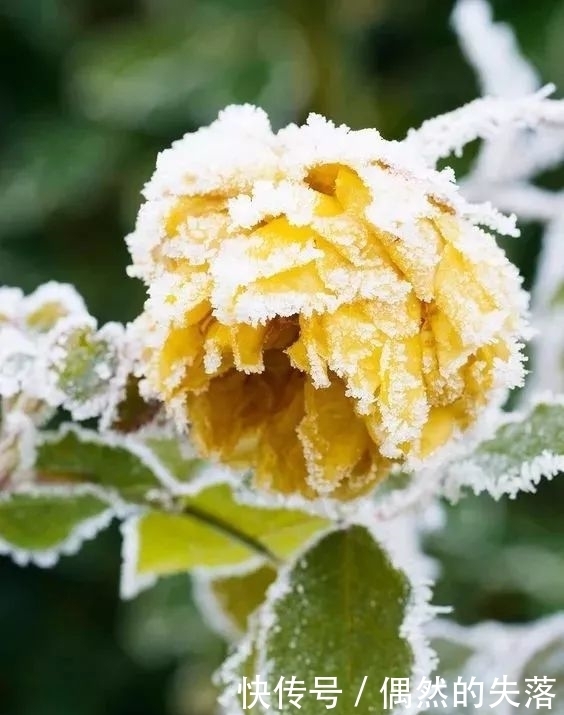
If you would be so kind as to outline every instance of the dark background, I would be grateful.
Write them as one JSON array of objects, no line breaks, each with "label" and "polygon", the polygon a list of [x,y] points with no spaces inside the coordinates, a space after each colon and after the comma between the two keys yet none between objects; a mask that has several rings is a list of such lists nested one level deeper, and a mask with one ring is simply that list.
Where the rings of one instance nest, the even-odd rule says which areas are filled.
[{"label": "dark background", "polygon": [[[74,283],[100,320],[133,318],[142,307],[143,289],[123,273],[128,260],[122,237],[133,227],[142,185],[152,172],[157,152],[183,133],[211,120],[226,103],[248,101],[263,105],[276,128],[315,110],[354,127],[376,126],[386,138],[401,138],[409,127],[476,97],[477,85],[447,24],[452,2],[441,0],[0,0],[0,143],[0,282],[30,290],[50,278]],[[206,715],[213,710],[209,673],[222,657],[223,645],[203,627],[190,601],[187,579],[174,578],[129,604],[118,601],[119,535],[116,527],[50,571],[16,567],[6,558],[0,559],[0,715]],[[435,602],[455,605],[455,616],[464,624],[490,618],[521,622],[564,608],[564,487],[556,481],[542,485],[537,496],[521,496],[516,502],[469,499],[450,511],[447,530],[430,539],[429,549],[444,563]],[[526,53],[546,79],[564,88],[564,2],[553,0],[495,0],[496,15],[511,22]],[[539,227],[528,226],[523,237],[507,246],[528,280],[532,278],[540,234]],[[561,171],[540,179],[553,186],[564,184]]]}]

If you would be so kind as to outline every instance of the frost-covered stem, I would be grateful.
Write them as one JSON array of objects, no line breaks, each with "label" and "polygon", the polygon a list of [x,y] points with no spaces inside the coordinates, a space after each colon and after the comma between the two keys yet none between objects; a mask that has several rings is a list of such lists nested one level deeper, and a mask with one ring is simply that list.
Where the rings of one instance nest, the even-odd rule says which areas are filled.
[{"label": "frost-covered stem", "polygon": [[533,95],[510,100],[505,98],[487,97],[475,100],[456,110],[426,121],[417,129],[410,130],[405,142],[423,157],[433,167],[437,161],[454,153],[459,156],[464,146],[476,139],[490,139],[503,130],[514,129],[534,129],[542,124],[556,126],[564,128],[564,100],[548,100],[547,95],[554,90],[552,86],[547,86]]},{"label": "frost-covered stem", "polygon": [[504,213],[516,213],[521,220],[529,221],[550,222],[564,213],[564,191],[555,192],[520,182],[509,184],[489,184],[475,181],[473,176],[468,182],[462,182],[462,189],[465,197],[471,201],[479,201],[488,200]]},{"label": "frost-covered stem", "polygon": [[481,94],[508,97],[523,96],[535,91],[540,85],[540,79],[536,70],[522,55],[513,29],[505,23],[494,21],[492,9],[488,0],[458,0],[451,15],[451,23],[457,35],[461,48],[469,63],[474,69],[481,87]]}]

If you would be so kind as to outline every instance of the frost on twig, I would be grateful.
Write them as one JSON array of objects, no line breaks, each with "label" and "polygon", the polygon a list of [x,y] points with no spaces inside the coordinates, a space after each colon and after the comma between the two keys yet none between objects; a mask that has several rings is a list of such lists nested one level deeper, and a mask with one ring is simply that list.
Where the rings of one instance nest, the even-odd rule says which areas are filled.
[{"label": "frost on twig", "polygon": [[[553,684],[549,691],[553,695],[546,700],[557,706],[564,669],[564,613],[558,613],[527,624],[512,625],[495,622],[485,622],[472,627],[464,627],[446,620],[436,620],[428,626],[427,633],[439,657],[438,673],[450,682],[458,678],[463,682],[483,682],[486,687],[490,686],[494,678],[499,678],[501,673],[507,676],[507,681],[514,683],[520,692],[521,708],[524,713],[539,707],[534,694],[535,687],[528,685],[527,680],[545,676]],[[515,707],[505,701],[496,707],[495,712],[505,715],[515,711]],[[449,709],[442,711],[448,714],[460,712],[460,707],[453,706],[451,701]],[[480,707],[470,696],[468,701],[471,708]]]},{"label": "frost on twig", "polygon": [[[515,128],[505,127],[503,133],[483,142],[473,167],[462,183],[463,194],[471,200],[491,200],[499,210],[515,213],[523,221],[538,221],[545,226],[542,251],[533,290],[532,311],[536,334],[533,339],[532,362],[532,375],[528,382],[526,397],[547,390],[559,392],[564,390],[564,192],[540,188],[533,183],[537,174],[560,163],[564,157],[564,127],[551,125],[550,121],[559,113],[560,102],[548,101],[541,104],[548,120],[537,124],[534,132],[529,121],[531,115],[524,113],[529,129],[519,127],[519,119]],[[459,0],[452,15],[452,22],[466,57],[475,70],[483,92],[499,98],[509,98],[513,101],[529,103],[531,93],[541,85],[538,73],[523,56],[511,28],[502,23],[494,22],[490,5],[484,0]]]},{"label": "frost on twig", "polygon": [[492,8],[486,0],[459,0],[454,9],[451,18],[452,25],[457,35],[461,49],[476,72],[482,94],[511,97],[521,96],[535,91],[540,83],[538,73],[521,54],[512,28],[505,23],[494,22]]},{"label": "frost on twig", "polygon": [[543,238],[543,246],[537,269],[537,278],[533,292],[533,310],[536,331],[532,344],[532,358],[533,370],[527,395],[549,390],[557,392],[564,392],[564,206],[558,215],[548,225]]},{"label": "frost on twig", "polygon": [[[528,182],[535,174],[559,163],[564,156],[564,128],[544,125],[532,131],[508,127],[492,141],[484,141],[470,174],[464,181],[464,192],[470,198],[481,200],[487,195],[501,210],[514,211],[522,218],[546,219],[550,192],[541,191]],[[484,95],[513,99],[523,98],[537,90],[541,84],[538,74],[521,52],[512,29],[507,24],[494,22],[490,5],[484,0],[461,0],[456,6],[452,16],[452,22],[462,48],[476,73]],[[552,194],[562,205],[562,199],[556,194]]]},{"label": "frost on twig", "polygon": [[411,130],[406,141],[415,150],[422,154],[431,165],[435,165],[437,161],[452,154],[460,155],[465,146],[476,139],[495,139],[500,132],[512,127],[522,130],[534,130],[544,126],[564,128],[564,101],[546,99],[555,88],[549,85],[534,94],[524,97],[510,100],[505,98],[487,97],[477,99],[460,108],[448,113],[426,121],[416,130]]},{"label": "frost on twig", "polygon": [[[459,155],[466,144],[476,139],[484,140],[470,175],[463,181],[464,193],[468,198],[479,201],[490,200],[500,209],[519,214],[522,206],[531,214],[532,207],[521,201],[511,202],[511,198],[518,199],[517,192],[529,186],[527,181],[537,173],[560,162],[564,155],[563,102],[545,99],[555,89],[550,85],[540,90],[539,74],[522,55],[512,29],[504,23],[494,22],[490,5],[484,0],[459,0],[452,14],[452,23],[463,51],[476,73],[484,97],[454,111],[427,121],[417,130],[412,130],[408,141],[422,150],[432,164],[454,152]],[[498,200],[499,191],[503,193],[503,200]],[[539,199],[545,198],[537,193]]]}]

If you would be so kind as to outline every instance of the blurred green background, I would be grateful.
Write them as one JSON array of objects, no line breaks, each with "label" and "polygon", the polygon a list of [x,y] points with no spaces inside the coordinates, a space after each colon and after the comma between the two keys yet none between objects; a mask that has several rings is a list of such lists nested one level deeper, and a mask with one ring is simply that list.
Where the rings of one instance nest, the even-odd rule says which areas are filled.
[{"label": "blurred green background", "polygon": [[[0,283],[31,289],[50,278],[75,283],[99,319],[131,319],[142,306],[143,289],[123,273],[128,260],[122,237],[133,227],[142,185],[151,173],[157,152],[183,133],[211,120],[225,104],[244,101],[261,104],[270,114],[275,128],[315,110],[354,127],[375,126],[388,138],[401,138],[407,128],[477,96],[476,83],[447,24],[452,2],[437,0],[0,0],[0,45],[3,54],[0,99]],[[0,715],[207,715],[214,710],[209,674],[224,652],[221,642],[204,628],[193,607],[186,578],[172,579],[128,604],[118,599],[119,535],[115,527],[49,572],[0,560]],[[516,502],[469,499],[450,511],[446,530],[429,539],[429,550],[441,559],[443,570],[436,592],[436,603],[455,604],[455,616],[464,624],[490,618],[520,622],[564,608],[564,483],[544,483],[536,497],[522,496]],[[545,78],[564,88],[564,3],[560,0],[495,0],[496,15],[511,22],[525,51]],[[539,227],[528,226],[524,237],[507,247],[530,283],[539,244]],[[562,171],[541,178],[551,185],[564,185]]]}]

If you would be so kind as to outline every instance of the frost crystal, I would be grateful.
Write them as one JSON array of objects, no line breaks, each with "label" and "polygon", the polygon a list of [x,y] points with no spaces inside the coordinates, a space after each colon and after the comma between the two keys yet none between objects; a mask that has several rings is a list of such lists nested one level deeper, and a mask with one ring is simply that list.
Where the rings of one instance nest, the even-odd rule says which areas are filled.
[{"label": "frost crystal", "polygon": [[[513,32],[507,25],[493,21],[491,8],[485,0],[459,0],[452,17],[463,50],[476,72],[484,93],[497,96],[497,105],[502,109],[500,100],[511,99],[507,107],[520,107],[512,127],[504,123],[504,130],[483,143],[473,169],[462,183],[464,194],[473,200],[490,200],[503,210],[514,212],[520,219],[538,221],[546,225],[532,304],[535,332],[533,346],[533,374],[528,385],[527,396],[546,390],[564,391],[564,327],[563,302],[560,298],[564,295],[564,257],[563,253],[564,193],[534,186],[535,175],[560,163],[564,157],[564,128],[560,118],[562,101],[545,102],[539,98],[543,95],[528,96],[540,87],[541,82],[537,72],[521,54]],[[537,131],[531,132],[530,128],[536,125]]]},{"label": "frost crystal", "polygon": [[[428,634],[441,652],[441,643],[444,647],[445,658],[440,661],[439,673],[466,681],[473,678],[477,681],[491,682],[500,672],[506,675],[508,681],[523,684],[522,697],[523,710],[535,708],[534,700],[527,706],[526,679],[541,675],[554,680],[554,689],[562,681],[564,658],[564,618],[562,614],[555,614],[531,623],[517,625],[494,622],[481,623],[472,627],[466,627],[444,620],[434,621],[428,629]],[[505,715],[515,711],[514,706],[505,703],[494,710]],[[451,701],[448,708],[442,712],[453,715],[461,711],[460,704],[457,708]],[[449,652],[455,654],[456,663],[451,661],[448,656]],[[556,702],[558,702],[558,693],[556,689]]]},{"label": "frost crystal", "polygon": [[0,288],[0,485],[7,481],[19,484],[32,479],[33,449],[36,428],[45,425],[59,407],[65,408],[78,420],[100,416],[100,427],[105,428],[110,425],[118,405],[124,399],[127,376],[133,371],[133,342],[121,325],[110,323],[97,330],[96,321],[89,315],[81,298],[71,286],[52,282],[43,285],[26,297],[19,289]]}]

